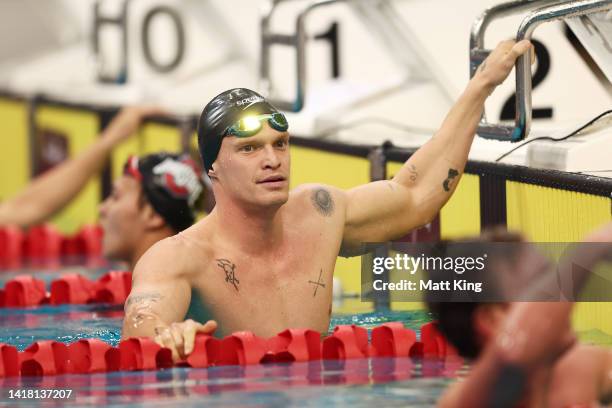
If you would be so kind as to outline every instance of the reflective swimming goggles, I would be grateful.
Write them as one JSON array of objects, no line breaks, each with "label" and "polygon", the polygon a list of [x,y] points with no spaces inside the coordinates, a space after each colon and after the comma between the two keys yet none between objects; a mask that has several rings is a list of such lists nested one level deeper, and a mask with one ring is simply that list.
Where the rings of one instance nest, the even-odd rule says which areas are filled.
[{"label": "reflective swimming goggles", "polygon": [[262,129],[264,120],[267,120],[270,126],[274,129],[280,132],[284,132],[288,130],[288,123],[286,117],[281,113],[276,113],[253,116],[246,116],[235,123],[227,130],[227,135],[233,135],[239,137],[249,137],[255,135]]}]

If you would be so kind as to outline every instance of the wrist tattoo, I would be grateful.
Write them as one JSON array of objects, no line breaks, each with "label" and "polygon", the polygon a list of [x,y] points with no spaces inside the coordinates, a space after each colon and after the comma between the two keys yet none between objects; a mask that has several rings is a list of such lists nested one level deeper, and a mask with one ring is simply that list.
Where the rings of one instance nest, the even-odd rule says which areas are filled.
[{"label": "wrist tattoo", "polygon": [[460,174],[457,170],[450,168],[448,172],[448,174],[447,178],[443,183],[443,187],[446,192],[450,192],[451,188],[452,188],[452,184],[457,176]]},{"label": "wrist tattoo", "polygon": [[326,217],[331,216],[334,210],[334,202],[332,197],[330,193],[326,189],[322,188],[318,188],[313,191],[311,196],[311,200],[314,206],[320,214]]},{"label": "wrist tattoo", "polygon": [[218,265],[225,273],[225,281],[229,283],[234,287],[236,291],[239,291],[239,281],[235,275],[235,270],[236,266],[230,260],[226,259],[216,259]]},{"label": "wrist tattoo", "polygon": [[308,283],[314,285],[314,290],[313,297],[315,297],[317,293],[318,288],[321,287],[325,288],[326,285],[325,284],[321,279],[322,275],[322,270],[321,268],[319,276],[316,282],[314,281],[309,280]]}]

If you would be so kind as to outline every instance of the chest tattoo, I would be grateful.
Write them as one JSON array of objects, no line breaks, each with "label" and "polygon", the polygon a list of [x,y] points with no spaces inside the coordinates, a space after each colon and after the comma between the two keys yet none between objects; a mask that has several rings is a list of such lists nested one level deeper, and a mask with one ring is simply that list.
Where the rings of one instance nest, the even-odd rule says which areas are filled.
[{"label": "chest tattoo", "polygon": [[236,291],[239,291],[239,281],[236,277],[235,272],[236,266],[230,260],[226,259],[217,259],[217,264],[225,273],[225,281],[230,284],[234,287]]}]

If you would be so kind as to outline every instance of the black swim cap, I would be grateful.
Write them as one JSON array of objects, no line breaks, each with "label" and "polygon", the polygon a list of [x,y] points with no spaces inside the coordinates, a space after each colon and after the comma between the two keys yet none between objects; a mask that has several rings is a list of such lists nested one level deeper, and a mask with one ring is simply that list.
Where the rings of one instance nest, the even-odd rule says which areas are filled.
[{"label": "black swim cap", "polygon": [[212,165],[216,159],[220,150],[222,141],[231,126],[246,115],[258,115],[275,113],[279,112],[274,106],[265,100],[261,95],[256,92],[246,88],[236,88],[224,92],[213,98],[205,107],[200,117],[198,125],[198,137],[199,149],[203,164],[207,172],[212,168]]},{"label": "black swim cap", "polygon": [[148,201],[156,212],[165,220],[167,224],[177,232],[184,230],[194,223],[196,209],[203,192],[203,184],[200,170],[193,160],[187,155],[178,155],[163,152],[149,155],[140,158],[133,156],[128,159],[124,167],[124,174],[130,175],[140,182],[144,193]]}]

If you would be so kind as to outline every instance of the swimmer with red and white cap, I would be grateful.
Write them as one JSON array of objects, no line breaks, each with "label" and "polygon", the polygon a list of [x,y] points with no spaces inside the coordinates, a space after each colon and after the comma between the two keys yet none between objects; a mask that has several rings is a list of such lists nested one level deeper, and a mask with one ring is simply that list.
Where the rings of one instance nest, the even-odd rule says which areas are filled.
[{"label": "swimmer with red and white cap", "polygon": [[114,182],[112,192],[100,206],[100,223],[104,232],[102,244],[103,255],[110,259],[128,262],[128,266],[131,271],[138,260],[152,245],[161,240],[172,236],[191,226],[195,220],[197,211],[201,206],[204,195],[204,183],[202,179],[201,171],[189,156],[162,152],[139,157],[133,156],[125,162],[123,175]]},{"label": "swimmer with red and white cap", "polygon": [[[346,191],[320,184],[303,185],[289,192],[290,161],[288,124],[283,114],[257,93],[243,88],[229,90],[215,97],[204,109],[200,119],[198,132],[200,153],[214,192],[216,207],[208,216],[178,235],[155,244],[139,261],[134,271],[132,291],[126,303],[122,337],[148,336],[173,351],[174,359],[183,358],[192,351],[196,332],[211,333],[218,325],[224,334],[247,329],[261,336],[271,336],[289,327],[308,327],[325,333],[328,329],[332,300],[332,279],[337,255],[349,256],[363,253],[365,242],[383,242],[401,237],[432,220],[453,193],[463,172],[485,101],[492,91],[507,78],[519,56],[533,48],[529,42],[505,41],[492,52],[449,113],[438,132],[410,158],[392,180],[369,183]],[[191,302],[196,302],[200,321],[212,319],[204,324],[186,318]]]}]

